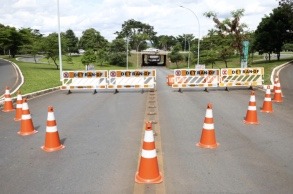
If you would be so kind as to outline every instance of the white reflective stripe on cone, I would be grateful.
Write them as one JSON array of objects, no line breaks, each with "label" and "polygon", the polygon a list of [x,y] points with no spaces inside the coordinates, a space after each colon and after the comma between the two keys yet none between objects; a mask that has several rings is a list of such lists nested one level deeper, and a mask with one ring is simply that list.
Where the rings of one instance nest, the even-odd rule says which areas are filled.
[{"label": "white reflective stripe on cone", "polygon": [[256,100],[255,101],[255,96],[254,95],[250,97],[250,101],[252,102],[255,102]]},{"label": "white reflective stripe on cone", "polygon": [[203,126],[204,129],[209,130],[213,130],[214,128],[214,124],[210,124],[204,123]]},{"label": "white reflective stripe on cone", "polygon": [[265,97],[264,101],[271,101],[271,98],[267,98]]},{"label": "white reflective stripe on cone", "polygon": [[248,106],[248,110],[256,111],[256,106]]},{"label": "white reflective stripe on cone", "polygon": [[4,101],[12,101],[12,99],[10,98],[5,98]]},{"label": "white reflective stripe on cone", "polygon": [[9,94],[9,90],[5,90],[5,93],[6,95]]},{"label": "white reflective stripe on cone", "polygon": [[281,93],[281,90],[275,90],[275,93]]},{"label": "white reflective stripe on cone", "polygon": [[47,126],[46,128],[46,132],[57,132],[57,127],[55,126],[49,127],[51,126]]},{"label": "white reflective stripe on cone", "polygon": [[48,115],[47,120],[50,121],[54,121],[55,119],[53,112],[48,112]]},{"label": "white reflective stripe on cone", "polygon": [[141,156],[141,157],[146,158],[155,158],[156,156],[156,150],[155,149],[153,150],[146,150],[142,149]]},{"label": "white reflective stripe on cone", "polygon": [[208,118],[213,118],[212,109],[208,109],[207,108],[205,117]]},{"label": "white reflective stripe on cone", "polygon": [[16,108],[22,108],[22,104],[16,104]]},{"label": "white reflective stripe on cone", "polygon": [[29,114],[22,114],[21,118],[22,120],[26,120],[31,119],[31,115]]},{"label": "white reflective stripe on cone", "polygon": [[153,131],[151,130],[147,130],[146,132],[145,130],[144,141],[145,142],[154,142],[154,138]]},{"label": "white reflective stripe on cone", "polygon": [[29,108],[28,109],[28,104],[27,103],[23,103],[22,106],[22,110],[28,110]]}]

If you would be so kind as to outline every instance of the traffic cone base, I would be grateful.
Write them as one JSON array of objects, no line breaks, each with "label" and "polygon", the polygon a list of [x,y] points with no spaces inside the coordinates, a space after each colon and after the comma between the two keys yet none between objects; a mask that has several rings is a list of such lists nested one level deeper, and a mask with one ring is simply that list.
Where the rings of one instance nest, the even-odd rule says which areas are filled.
[{"label": "traffic cone base", "polygon": [[34,130],[33,131],[27,132],[20,132],[22,131],[17,132],[19,135],[26,136],[34,134],[38,132],[39,131]]},{"label": "traffic cone base", "polygon": [[163,177],[161,173],[159,171],[159,176],[157,178],[153,179],[146,179],[142,178],[139,176],[139,172],[137,172],[135,177],[135,181],[136,183],[145,184],[143,183],[148,184],[158,184],[162,182],[163,181]]},{"label": "traffic cone base", "polygon": [[201,138],[200,142],[199,142],[195,145],[202,148],[211,148],[209,149],[217,148],[220,144],[216,142],[216,139],[214,130],[207,130],[203,129]]}]

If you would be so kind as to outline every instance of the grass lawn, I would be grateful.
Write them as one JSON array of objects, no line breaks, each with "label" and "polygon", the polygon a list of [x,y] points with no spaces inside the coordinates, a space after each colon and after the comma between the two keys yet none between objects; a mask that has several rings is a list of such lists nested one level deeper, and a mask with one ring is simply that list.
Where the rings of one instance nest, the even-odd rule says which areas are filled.
[{"label": "grass lawn", "polygon": [[[18,65],[22,72],[24,77],[24,83],[20,89],[23,95],[25,94],[49,88],[56,87],[61,85],[60,78],[60,71],[56,67],[52,61],[48,61],[44,59],[39,63],[34,63],[22,62],[6,57],[0,56],[12,61]],[[270,75],[274,67],[275,67],[288,61],[293,60],[293,57],[287,59],[279,60],[281,61],[273,60],[271,62],[265,61],[259,61],[260,56],[254,56],[255,61],[248,67],[264,67],[265,71],[264,79],[266,84],[270,83]],[[81,62],[81,56],[72,56],[72,63],[68,63],[65,56],[62,61],[63,71],[85,70],[85,66]],[[127,69],[124,67],[115,66],[107,65],[99,65],[95,64],[95,69],[98,70],[123,69]],[[132,53],[129,59],[129,69],[133,69],[136,68],[137,60],[137,55]],[[228,68],[234,68],[239,67],[239,58],[232,58],[228,63]],[[225,68],[225,64],[222,62],[217,62],[214,66],[214,68]],[[187,62],[183,62],[179,64],[179,68],[187,68]],[[168,67],[172,69],[178,68],[174,64]],[[210,64],[206,66],[207,69],[212,68]],[[141,60],[139,56],[139,61]]]}]

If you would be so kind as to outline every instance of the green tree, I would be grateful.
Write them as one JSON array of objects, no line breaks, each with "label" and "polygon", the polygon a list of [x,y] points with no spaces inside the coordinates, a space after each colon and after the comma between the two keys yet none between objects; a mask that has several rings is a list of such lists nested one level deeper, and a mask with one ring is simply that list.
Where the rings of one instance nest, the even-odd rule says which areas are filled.
[{"label": "green tree", "polygon": [[132,49],[136,49],[140,43],[141,41],[148,40],[154,42],[155,37],[156,33],[154,30],[154,27],[136,20],[132,19],[126,21],[122,24],[122,28],[121,31],[116,31],[115,34],[117,34],[117,39],[126,38],[127,36],[130,40],[129,41],[130,46]]},{"label": "green tree", "polygon": [[102,36],[101,36],[100,32],[99,32],[92,28],[91,28],[84,31],[83,32],[79,42],[79,47],[85,50],[91,49],[95,51],[99,49],[99,48],[103,48],[107,43],[108,41]]},{"label": "green tree", "polygon": [[89,65],[96,62],[96,57],[95,53],[92,49],[88,49],[84,54],[81,59],[82,65],[83,63],[86,67],[86,69],[88,69],[88,65]]},{"label": "green tree", "polygon": [[289,42],[292,38],[293,34],[289,31],[288,33],[288,29],[292,28],[290,25],[290,20],[288,12],[289,11],[287,6],[283,7],[279,7],[274,9],[272,13],[268,16],[265,16],[262,20],[258,26],[256,31],[255,32],[255,36],[254,47],[260,54],[267,53],[268,53],[269,57],[269,61],[272,53],[276,53],[279,61],[280,57],[280,53],[284,44],[284,43]]},{"label": "green tree", "polygon": [[[59,69],[59,65],[57,64],[57,60],[59,56],[59,49],[58,38],[58,34],[56,33],[52,33],[45,37],[43,43],[44,51],[48,60],[51,59],[52,59],[55,65],[57,70]],[[65,53],[66,47],[66,39],[64,34],[62,32],[61,34],[61,45],[62,53]]]},{"label": "green tree", "polygon": [[209,18],[212,18],[215,24],[216,29],[218,34],[227,37],[228,34],[231,39],[232,37],[232,41],[230,46],[235,49],[238,53],[238,54],[242,53],[242,42],[247,39],[246,38],[245,34],[245,30],[247,27],[247,25],[243,23],[241,25],[240,20],[241,18],[244,14],[245,9],[239,9],[235,11],[231,11],[232,19],[227,18],[222,21],[219,20],[215,12],[206,12],[204,15]]},{"label": "green tree", "polygon": [[155,47],[160,48],[158,49],[169,50],[174,46],[175,46],[178,41],[177,40],[174,36],[162,35],[161,35],[156,39],[155,43]]},{"label": "green tree", "polygon": [[176,64],[176,67],[179,68],[178,63],[179,61],[183,60],[183,56],[181,55],[179,51],[180,51],[181,47],[180,43],[177,43],[173,48],[171,52],[171,53],[168,54],[168,58],[169,57],[171,62]]},{"label": "green tree", "polygon": [[44,47],[43,44],[43,36],[40,32],[40,31],[36,29],[32,30],[33,29],[28,28],[28,34],[27,32],[28,39],[29,41],[25,44],[21,46],[21,52],[25,54],[29,54],[33,56],[34,58],[35,63],[37,63],[37,58],[38,53],[42,52]]},{"label": "green tree", "polygon": [[109,54],[109,60],[110,64],[115,65],[121,66],[124,67],[126,66],[126,43],[124,39],[118,38],[114,40],[113,40],[111,44],[110,43]]},{"label": "green tree", "polygon": [[182,34],[184,35],[180,35],[176,37],[177,43],[178,41],[181,45],[182,50],[187,51],[189,47],[189,43],[191,43],[194,38],[195,38],[193,34]]},{"label": "green tree", "polygon": [[67,50],[70,56],[72,52],[73,53],[77,52],[78,48],[77,50],[78,39],[75,35],[73,31],[74,30],[69,29],[65,32],[65,36],[67,40]]}]

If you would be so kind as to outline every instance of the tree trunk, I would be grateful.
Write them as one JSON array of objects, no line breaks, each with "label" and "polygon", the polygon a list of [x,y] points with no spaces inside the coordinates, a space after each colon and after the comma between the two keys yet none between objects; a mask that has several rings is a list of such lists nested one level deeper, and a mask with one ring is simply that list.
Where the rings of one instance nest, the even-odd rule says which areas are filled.
[{"label": "tree trunk", "polygon": [[53,61],[57,69],[58,71],[59,69],[59,67],[56,61],[56,59],[52,58]]}]

